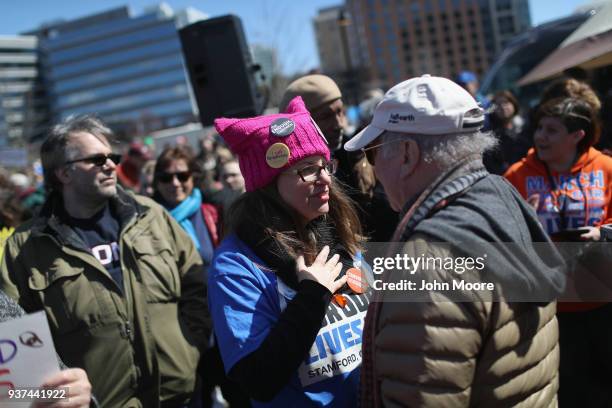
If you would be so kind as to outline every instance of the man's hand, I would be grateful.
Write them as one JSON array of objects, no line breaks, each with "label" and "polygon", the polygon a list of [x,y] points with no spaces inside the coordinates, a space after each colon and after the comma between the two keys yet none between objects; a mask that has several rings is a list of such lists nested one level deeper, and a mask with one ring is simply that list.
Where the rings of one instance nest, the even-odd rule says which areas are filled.
[{"label": "man's hand", "polygon": [[79,368],[70,368],[54,374],[48,378],[41,386],[47,388],[67,388],[67,400],[59,401],[51,403],[38,403],[33,406],[37,408],[89,408],[91,399],[91,389],[92,387],[84,370]]}]

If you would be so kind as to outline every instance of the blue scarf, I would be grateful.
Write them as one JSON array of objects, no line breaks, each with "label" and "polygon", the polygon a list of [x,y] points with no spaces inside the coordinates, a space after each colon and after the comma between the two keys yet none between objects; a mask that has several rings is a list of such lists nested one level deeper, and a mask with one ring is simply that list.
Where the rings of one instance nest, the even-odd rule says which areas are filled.
[{"label": "blue scarf", "polygon": [[200,189],[194,188],[190,196],[173,209],[169,211],[172,216],[190,236],[195,245],[198,250],[200,249],[200,244],[196,234],[195,228],[190,220],[191,216],[201,209],[202,199]]}]

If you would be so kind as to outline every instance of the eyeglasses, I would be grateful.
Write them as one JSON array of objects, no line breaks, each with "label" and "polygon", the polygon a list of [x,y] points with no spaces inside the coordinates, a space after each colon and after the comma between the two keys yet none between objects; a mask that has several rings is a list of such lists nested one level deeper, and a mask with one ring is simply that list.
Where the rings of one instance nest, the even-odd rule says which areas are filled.
[{"label": "eyeglasses", "polygon": [[110,153],[108,154],[98,154],[83,158],[68,161],[64,163],[66,165],[79,162],[84,162],[92,164],[98,167],[103,167],[106,163],[109,158],[113,163],[117,165],[121,162],[121,155],[114,153]]},{"label": "eyeglasses", "polygon": [[188,171],[183,171],[185,172],[167,173],[158,173],[157,176],[157,180],[164,183],[168,183],[172,182],[175,176],[181,183],[184,182],[188,181],[189,179],[192,175],[192,173]]},{"label": "eyeglasses", "polygon": [[300,169],[289,171],[291,173],[299,175],[303,182],[313,182],[317,181],[320,176],[322,171],[324,170],[330,175],[334,175],[337,169],[337,163],[333,160],[328,162],[321,165],[315,164],[306,166]]},{"label": "eyeglasses", "polygon": [[405,141],[405,139],[396,139],[389,141],[372,146],[360,149],[366,156],[367,161],[374,167],[375,163],[376,152],[379,147],[392,143],[399,141]]}]

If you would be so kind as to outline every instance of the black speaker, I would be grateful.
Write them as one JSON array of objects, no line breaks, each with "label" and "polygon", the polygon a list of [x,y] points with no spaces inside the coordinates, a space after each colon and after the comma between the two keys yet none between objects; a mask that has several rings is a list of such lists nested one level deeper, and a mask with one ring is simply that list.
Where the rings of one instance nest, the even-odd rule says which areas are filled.
[{"label": "black speaker", "polygon": [[257,90],[254,76],[257,69],[253,63],[246,41],[241,21],[237,16],[227,15],[197,22],[183,28],[179,31],[184,57],[194,94],[198,105],[200,118],[202,125],[207,126],[212,125],[214,119],[220,117],[247,117],[261,114],[262,98]]}]

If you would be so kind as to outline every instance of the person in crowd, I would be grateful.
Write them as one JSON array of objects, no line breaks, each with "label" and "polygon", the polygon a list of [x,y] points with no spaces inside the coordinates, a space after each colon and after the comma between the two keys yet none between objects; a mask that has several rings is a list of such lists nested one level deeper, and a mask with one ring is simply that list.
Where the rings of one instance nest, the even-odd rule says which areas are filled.
[{"label": "person in crowd", "polygon": [[[534,145],[525,158],[511,166],[505,175],[521,194],[535,209],[542,225],[555,241],[570,241],[575,240],[596,241],[600,239],[600,225],[612,223],[612,159],[594,148],[599,138],[601,130],[593,105],[585,100],[576,98],[557,98],[548,101],[539,108],[536,115],[537,126],[534,136]],[[612,354],[609,350],[609,345],[612,340],[612,332],[608,329],[612,308],[609,303],[595,303],[561,302],[558,307],[558,315],[560,331],[561,357],[560,373],[561,387],[559,395],[561,406],[605,406],[612,398],[610,388],[605,380],[612,372]],[[579,286],[585,275],[577,275],[575,284]],[[589,401],[583,401],[582,395],[589,395]]]},{"label": "person in crowd", "polygon": [[[168,147],[163,150],[157,159],[154,171],[154,191],[153,198],[167,209],[175,220],[179,223],[190,236],[199,252],[203,263],[204,278],[207,279],[208,268],[212,260],[213,253],[219,242],[220,222],[216,206],[202,202],[202,193],[194,184],[194,172],[198,169],[195,159],[189,147],[185,145],[178,145],[173,147]],[[207,349],[201,360],[199,370],[202,379],[203,401],[205,405],[210,403],[210,394],[216,384],[222,383],[226,398],[233,403],[240,395],[236,389],[225,379],[218,349],[216,345]]]},{"label": "person in crowd", "polygon": [[57,352],[67,366],[83,368],[88,374],[94,393],[105,407],[137,406],[156,407],[187,405],[192,397],[200,349],[206,344],[210,330],[201,260],[191,238],[171,216],[152,200],[129,193],[117,185],[116,170],[120,157],[112,152],[109,141],[115,135],[99,119],[85,115],[70,118],[52,128],[41,147],[41,155],[48,198],[38,216],[21,226],[8,238],[0,268],[0,287],[29,313],[41,310],[46,312]]},{"label": "person in crowd", "polygon": [[590,85],[585,82],[572,78],[561,78],[550,84],[543,92],[539,105],[542,105],[550,100],[563,97],[572,97],[580,99],[589,104],[594,112],[598,113],[601,108],[601,101]]},{"label": "person in crowd", "polygon": [[[395,210],[401,211],[401,219],[393,238],[403,254],[413,258],[424,257],[439,259],[483,256],[477,249],[507,242],[516,242],[516,263],[492,251],[486,261],[486,271],[501,282],[520,283],[521,293],[545,282],[546,293],[559,293],[563,288],[562,261],[529,207],[513,188],[500,177],[488,173],[482,163],[482,152],[495,143],[488,134],[478,131],[484,124],[484,112],[470,94],[449,79],[425,75],[399,83],[390,89],[376,109],[372,124],[344,145],[347,150],[364,149]],[[362,407],[382,406],[453,407],[482,406],[509,407],[518,404],[533,407],[554,406],[556,402],[558,358],[557,328],[554,302],[514,303],[505,298],[502,290],[495,302],[486,301],[487,297],[470,297],[470,301],[456,302],[449,292],[425,292],[419,301],[408,301],[409,297],[386,302],[394,296],[389,292],[378,292],[376,301],[370,304],[363,334]],[[435,264],[408,271],[394,270],[382,278],[397,283],[412,276],[449,283],[461,271],[449,270]],[[536,255],[531,244],[532,240],[548,242],[547,263]],[[480,281],[484,272],[473,270],[464,276]],[[412,117],[412,120],[387,121],[395,115]]]},{"label": "person in crowd", "polygon": [[18,195],[23,193],[31,187],[31,182],[29,178],[26,174],[16,172],[9,175],[9,180]]},{"label": "person in crowd", "polygon": [[140,177],[140,189],[138,193],[147,197],[153,197],[154,193],[154,187],[153,183],[154,177],[154,172],[156,161],[154,160],[150,160],[145,163],[142,169]]},{"label": "person in crowd", "polygon": [[179,145],[163,150],[157,159],[154,171],[154,199],[170,212],[172,216],[189,235],[201,256],[206,271],[212,259],[214,249],[217,245],[219,240],[218,231],[219,219],[217,210],[213,205],[202,203],[202,192],[194,185],[194,179],[193,175],[196,167],[192,152],[188,147]]},{"label": "person in crowd", "polygon": [[612,156],[612,88],[610,88],[605,94],[603,98],[600,118],[602,119],[602,135],[599,143],[595,147],[602,151],[605,155]]},{"label": "person in crowd", "polygon": [[218,176],[220,166],[226,161],[230,160],[232,156],[231,152],[218,141],[218,135],[212,130],[204,135],[200,142],[200,150],[195,159],[196,168],[195,179],[196,186],[202,191],[207,198],[223,188]]},{"label": "person in crowd", "polygon": [[140,191],[140,186],[142,169],[148,161],[152,159],[152,154],[149,147],[139,142],[134,142],[129,145],[128,150],[121,162],[116,168],[117,179],[121,186],[125,188],[136,192]]},{"label": "person in crowd", "polygon": [[231,159],[222,165],[220,171],[220,177],[223,184],[225,188],[236,192],[241,194],[245,192],[245,182],[240,170],[239,166],[239,162],[235,159]]},{"label": "person in crowd", "polygon": [[471,71],[464,70],[458,73],[455,79],[455,82],[465,89],[483,108],[489,108],[490,102],[486,96],[482,95],[479,91],[479,82],[476,74]]},{"label": "person in crowd", "polygon": [[279,111],[285,111],[290,101],[294,99],[296,96],[300,96],[303,100],[312,117],[319,127],[324,135],[332,155],[336,153],[342,154],[341,148],[343,142],[344,132],[347,122],[344,104],[342,100],[342,94],[338,86],[330,77],[319,74],[302,76],[289,84],[285,92],[279,105]]},{"label": "person in crowd", "polygon": [[520,108],[518,102],[514,96],[510,91],[499,91],[493,97],[493,102],[494,110],[489,116],[489,129],[493,134],[497,140],[497,145],[484,153],[483,162],[488,171],[493,174],[502,175],[508,168],[512,164],[524,157],[530,147],[530,143],[527,139],[523,137],[522,131],[523,121],[519,113]]},{"label": "person in crowd", "polygon": [[553,99],[560,98],[566,98],[571,97],[583,100],[590,105],[594,112],[599,113],[601,108],[601,101],[590,85],[585,82],[573,78],[563,77],[552,82],[543,92],[540,100],[537,105],[531,108],[527,116],[527,120],[523,128],[524,138],[530,141],[530,147],[533,147],[533,137],[537,127],[538,123],[536,116],[540,106]]},{"label": "person in crowd", "polygon": [[390,238],[392,231],[392,226],[397,220],[397,215],[389,206],[387,199],[382,191],[376,188],[376,180],[371,167],[361,152],[347,152],[341,148],[343,142],[346,123],[341,91],[332,79],[324,75],[315,74],[305,76],[297,79],[288,86],[282,99],[279,109],[283,111],[289,102],[296,96],[302,97],[306,106],[325,137],[338,169],[336,179],[345,184],[348,195],[357,205],[365,234],[370,237],[372,241],[383,242]]},{"label": "person in crowd", "polygon": [[[352,290],[346,287],[346,268],[357,265],[361,244],[360,223],[354,208],[333,177],[334,168],[329,149],[299,96],[289,102],[285,113],[244,119],[216,119],[215,127],[238,158],[247,190],[233,205],[229,220],[229,234],[217,250],[209,275],[209,302],[225,370],[251,398],[253,406],[325,406],[356,407],[359,375],[362,324],[370,296],[361,282],[366,276],[362,269],[353,269],[358,283]],[[340,364],[343,368],[335,370],[329,368]]]},{"label": "person in crowd", "polygon": [[[85,371],[80,368],[66,368],[60,359],[60,366],[62,370],[48,377],[41,386],[42,387],[53,389],[58,388],[67,388],[67,397],[70,401],[58,401],[55,403],[34,404],[35,408],[41,407],[58,408],[62,407],[71,408],[89,408],[91,406],[98,407],[97,400],[91,395],[91,385]],[[19,318],[25,315],[24,310],[0,289],[0,323]]]},{"label": "person in crowd", "polygon": [[588,102],[577,98],[559,98],[550,100],[540,107],[536,115],[537,127],[534,136],[534,148],[529,151],[526,157],[511,166],[504,175],[534,207],[542,224],[550,235],[569,229],[585,228],[582,239],[595,241],[599,240],[599,225],[612,222],[612,190],[608,187],[612,178],[612,158],[603,155],[592,146],[598,142],[601,130],[596,113]]},{"label": "person in crowd", "polygon": [[239,163],[237,160],[232,158],[224,163],[220,164],[219,173],[219,177],[223,185],[222,189],[211,194],[208,198],[208,202],[214,205],[218,208],[222,210],[222,220],[227,220],[228,215],[232,204],[236,201],[241,194],[245,192],[245,182],[240,170]]}]

